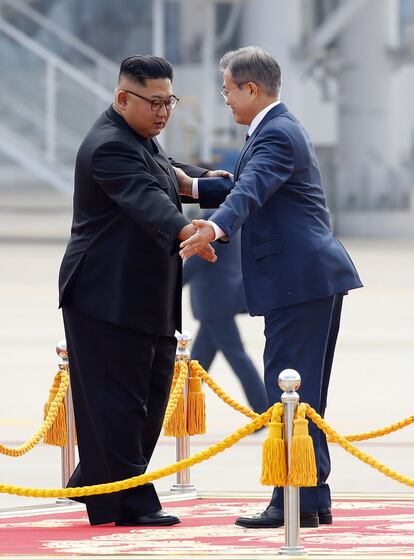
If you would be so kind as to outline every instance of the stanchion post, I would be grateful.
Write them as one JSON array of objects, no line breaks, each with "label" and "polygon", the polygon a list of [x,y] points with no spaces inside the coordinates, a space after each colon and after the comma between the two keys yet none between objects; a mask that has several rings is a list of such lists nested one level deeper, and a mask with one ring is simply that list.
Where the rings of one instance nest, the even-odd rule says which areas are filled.
[{"label": "stanchion post", "polygon": [[[61,465],[62,487],[65,488],[75,468],[75,431],[73,406],[70,382],[69,384],[64,399],[66,420],[67,438],[67,444],[61,448]],[[55,348],[59,358],[58,360],[59,370],[65,370],[69,375],[69,362],[66,344],[66,340],[60,340]],[[65,498],[58,499],[58,503],[66,503],[71,501]]]},{"label": "stanchion post", "polygon": [[[308,554],[304,547],[299,545],[300,515],[300,505],[299,488],[287,485],[284,489],[284,516],[285,538],[285,546],[280,548],[279,554],[289,556],[300,556]],[[294,417],[299,400],[299,396],[297,392],[300,386],[301,380],[299,373],[292,369],[286,369],[281,372],[278,379],[279,386],[283,393],[281,398],[284,408],[284,436],[286,444],[287,454],[287,461],[288,473],[290,468],[291,448],[293,433]]]},{"label": "stanchion post", "polygon": [[[183,361],[189,364],[190,358],[191,336],[188,332],[184,331],[182,333],[176,332],[175,335],[177,339],[176,361]],[[177,472],[176,484],[172,485],[171,492],[176,493],[196,493],[196,488],[190,481],[190,469],[188,468]],[[177,462],[190,456],[190,439],[188,435],[182,437],[176,438],[176,458]],[[183,388],[184,408],[184,417],[187,418],[188,377],[188,374]]]}]

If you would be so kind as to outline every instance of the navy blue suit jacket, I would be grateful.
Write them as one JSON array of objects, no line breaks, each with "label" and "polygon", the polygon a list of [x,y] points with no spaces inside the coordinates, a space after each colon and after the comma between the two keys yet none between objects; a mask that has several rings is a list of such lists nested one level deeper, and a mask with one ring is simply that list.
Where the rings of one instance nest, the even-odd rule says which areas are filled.
[{"label": "navy blue suit jacket", "polygon": [[326,201],[314,148],[307,133],[296,118],[290,113],[285,105],[280,103],[269,111],[243,147],[236,165],[233,179],[221,178],[202,178],[198,179],[200,207],[205,208],[220,208],[209,218],[223,229],[230,240],[241,227],[241,256],[244,286],[248,308],[251,315],[262,315],[278,308],[326,297],[362,286],[357,272],[345,249],[332,233]]},{"label": "navy blue suit jacket", "polygon": [[[183,268],[183,285],[190,284],[191,288],[190,294],[193,316],[200,321],[215,321],[247,311],[241,273],[240,242],[240,235],[236,234],[230,244],[214,243],[215,248],[218,259],[214,265],[197,256],[187,259]],[[202,215],[202,219],[207,219],[212,212]]]}]

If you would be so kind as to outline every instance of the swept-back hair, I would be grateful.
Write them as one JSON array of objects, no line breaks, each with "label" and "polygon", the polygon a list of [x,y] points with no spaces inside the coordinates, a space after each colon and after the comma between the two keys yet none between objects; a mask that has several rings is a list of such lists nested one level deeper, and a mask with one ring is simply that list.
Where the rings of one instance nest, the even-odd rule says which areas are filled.
[{"label": "swept-back hair", "polygon": [[127,77],[145,86],[147,79],[152,79],[165,78],[173,80],[173,67],[168,61],[160,57],[148,55],[133,55],[123,60],[121,63],[118,79],[118,84],[122,76]]}]

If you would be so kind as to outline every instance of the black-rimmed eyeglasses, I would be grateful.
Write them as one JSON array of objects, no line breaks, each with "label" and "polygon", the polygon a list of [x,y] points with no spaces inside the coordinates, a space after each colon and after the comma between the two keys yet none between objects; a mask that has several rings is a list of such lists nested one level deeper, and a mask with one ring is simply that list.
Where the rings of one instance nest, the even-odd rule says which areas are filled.
[{"label": "black-rimmed eyeglasses", "polygon": [[165,105],[166,111],[171,111],[175,107],[179,100],[174,94],[166,100],[156,99],[152,99],[148,98],[129,90],[124,89],[125,92],[141,99],[147,102],[151,105],[151,110],[155,112],[160,111]]}]

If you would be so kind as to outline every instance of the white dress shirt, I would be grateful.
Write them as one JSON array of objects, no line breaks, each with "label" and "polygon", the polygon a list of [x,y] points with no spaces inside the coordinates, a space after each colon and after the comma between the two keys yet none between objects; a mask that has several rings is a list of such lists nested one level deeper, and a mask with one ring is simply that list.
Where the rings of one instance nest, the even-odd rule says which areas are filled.
[{"label": "white dress shirt", "polygon": [[[261,111],[256,115],[250,124],[246,138],[246,141],[253,133],[268,112],[281,102],[279,100],[272,103],[267,106]],[[213,228],[215,232],[215,240],[222,237],[226,237],[225,232],[216,224],[212,221],[208,219],[208,222]],[[198,189],[198,179],[194,178],[192,185],[192,198],[197,199],[199,198]]]}]

